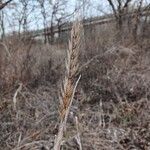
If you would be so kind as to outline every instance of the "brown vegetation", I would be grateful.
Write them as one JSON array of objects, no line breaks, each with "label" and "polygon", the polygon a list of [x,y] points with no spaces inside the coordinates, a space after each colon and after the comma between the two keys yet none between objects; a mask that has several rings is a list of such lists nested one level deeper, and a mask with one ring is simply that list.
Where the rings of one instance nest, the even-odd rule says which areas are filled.
[{"label": "brown vegetation", "polygon": [[4,38],[0,44],[0,147],[4,150],[49,150],[55,148],[55,150],[60,149],[73,150],[77,149],[82,150],[92,150],[96,149],[101,150],[125,150],[127,149],[146,150],[150,149],[150,66],[150,54],[149,50],[150,38],[149,18],[143,24],[138,22],[138,32],[135,39],[133,35],[134,25],[131,19],[130,29],[124,22],[121,31],[117,28],[115,22],[98,26],[93,26],[85,27],[81,30],[82,24],[77,21],[74,25],[71,34],[69,43],[53,43],[53,45],[32,38],[20,37],[19,35],[15,35]]}]

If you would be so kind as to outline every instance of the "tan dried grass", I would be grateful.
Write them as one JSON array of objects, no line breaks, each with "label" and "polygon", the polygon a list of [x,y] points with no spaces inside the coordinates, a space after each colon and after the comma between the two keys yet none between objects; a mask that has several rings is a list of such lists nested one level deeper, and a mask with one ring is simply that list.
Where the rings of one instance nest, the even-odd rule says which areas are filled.
[{"label": "tan dried grass", "polygon": [[61,118],[58,134],[55,141],[54,150],[59,150],[61,145],[62,140],[64,131],[66,127],[66,124],[69,113],[70,108],[72,104],[73,99],[76,88],[81,76],[76,80],[75,80],[77,72],[78,72],[78,61],[79,51],[81,36],[81,30],[82,26],[80,22],[79,21],[75,21],[77,22],[74,22],[71,33],[71,39],[69,42],[69,48],[67,52],[66,70],[66,74],[65,79],[63,86],[62,90],[61,88],[60,106],[60,120]]}]

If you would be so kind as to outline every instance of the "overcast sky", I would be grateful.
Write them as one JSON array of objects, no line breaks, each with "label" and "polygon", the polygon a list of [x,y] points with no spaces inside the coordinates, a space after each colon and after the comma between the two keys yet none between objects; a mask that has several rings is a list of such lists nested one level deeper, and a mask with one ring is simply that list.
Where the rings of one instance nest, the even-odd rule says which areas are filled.
[{"label": "overcast sky", "polygon": [[[64,7],[65,12],[68,13],[72,12],[75,8],[76,7],[81,5],[82,1],[86,1],[86,5],[84,9],[82,7],[82,11],[83,13],[85,9],[85,15],[88,17],[98,16],[110,13],[111,9],[109,6],[108,1],[106,0],[68,0],[68,4]],[[18,19],[22,17],[22,9],[21,4],[14,8],[12,9],[11,6],[7,7],[4,11],[5,17],[5,24],[7,31],[18,30],[18,22],[15,20],[20,20]],[[37,6],[36,0],[28,0],[30,1],[30,5],[35,5],[34,10],[32,10],[32,13],[30,13],[31,9],[30,7],[28,13],[30,14],[28,17],[28,28],[32,30],[34,29],[36,29],[34,30],[43,28],[41,12],[38,5]],[[47,11],[47,20],[48,24],[50,21],[49,21],[51,17],[51,10],[50,5],[47,5],[46,3]],[[150,3],[150,0],[144,0],[145,2]],[[13,2],[17,2],[20,0],[13,0]],[[52,0],[53,2],[56,0]]]},{"label": "overcast sky", "polygon": [[[7,31],[12,30],[18,30],[18,22],[15,20],[19,20],[17,19],[21,18],[22,13],[22,6],[20,5],[16,5],[18,6],[14,9],[11,9],[14,7],[10,6],[8,7],[4,10],[5,16],[5,23],[7,27]],[[106,0],[84,0],[87,1],[85,8],[85,15],[89,17],[102,15],[102,11],[103,11],[107,12],[108,8],[108,5]],[[36,6],[32,12],[32,15],[29,15],[28,20],[29,25],[29,29],[35,29],[42,28],[42,18],[40,10],[37,5],[36,0],[29,0],[31,5],[33,5],[35,4]],[[72,12],[75,8],[76,6],[81,5],[82,0],[68,0],[68,3],[65,10],[67,14],[67,12]],[[47,10],[48,16],[50,19],[51,9],[51,8],[50,8],[48,9]],[[15,0],[12,2],[17,2],[20,0]],[[50,6],[45,6],[48,7]],[[53,1],[54,3],[54,0]],[[29,11],[30,13],[30,10]]]}]

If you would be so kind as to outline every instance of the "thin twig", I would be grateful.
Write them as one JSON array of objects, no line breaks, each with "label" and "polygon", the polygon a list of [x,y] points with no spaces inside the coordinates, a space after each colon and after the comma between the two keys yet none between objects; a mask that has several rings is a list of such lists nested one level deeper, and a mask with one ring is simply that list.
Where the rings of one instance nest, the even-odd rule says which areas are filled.
[{"label": "thin twig", "polygon": [[79,150],[82,150],[82,147],[80,135],[79,124],[78,117],[76,115],[75,119],[76,123],[76,127],[77,131],[76,140],[79,146]]},{"label": "thin twig", "polygon": [[21,92],[22,88],[22,82],[16,91],[13,98],[14,108],[15,111],[16,109],[17,97],[18,93]]}]

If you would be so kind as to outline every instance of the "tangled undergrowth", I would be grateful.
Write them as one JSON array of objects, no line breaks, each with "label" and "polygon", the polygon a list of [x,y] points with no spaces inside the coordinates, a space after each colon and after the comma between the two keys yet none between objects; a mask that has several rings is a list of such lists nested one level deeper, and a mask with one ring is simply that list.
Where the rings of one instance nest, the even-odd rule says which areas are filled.
[{"label": "tangled undergrowth", "polygon": [[[150,103],[149,99],[150,97],[149,92],[150,82],[149,75],[150,77],[149,66],[150,62],[148,58],[149,52],[145,50],[145,53],[137,47],[127,48],[118,46],[110,48],[102,55],[96,57],[87,63],[88,62],[82,62],[81,71],[82,77],[76,92],[70,114],[68,119],[66,132],[63,139],[62,149],[79,149],[80,145],[77,136],[80,136],[82,148],[86,150],[98,149],[111,150],[109,149],[120,150],[130,149],[145,150],[150,149]],[[52,149],[54,145],[54,139],[58,132],[59,120],[58,108],[59,104],[58,95],[58,88],[60,84],[60,79],[58,78],[56,83],[54,84],[50,82],[44,83],[33,88],[32,86],[22,85],[22,89],[18,93],[16,97],[16,109],[14,109],[14,105],[13,98],[15,93],[19,86],[17,85],[8,92],[5,92],[5,95],[1,95],[0,106],[0,146],[5,150],[35,150]]]},{"label": "tangled undergrowth", "polygon": [[[105,32],[94,33],[94,40],[90,37],[92,33],[82,39],[80,49],[78,42],[80,32],[76,32],[71,36],[78,41],[71,41],[68,54],[70,54],[67,58],[66,53],[66,46],[62,47],[42,44],[37,41],[19,41],[14,38],[10,41],[5,41],[11,55],[6,54],[5,50],[1,51],[0,68],[1,73],[0,76],[0,147],[4,150],[49,150],[54,148],[56,138],[59,132],[60,118],[59,112],[63,114],[63,119],[69,106],[70,111],[67,122],[65,126],[63,135],[61,138],[61,149],[64,150],[142,150],[150,150],[150,64],[149,39],[144,39],[139,43],[134,43],[129,39],[122,42],[116,42],[114,31],[106,28]],[[68,61],[67,69],[68,73],[65,78],[64,89],[59,93],[65,74],[65,57]],[[79,74],[81,74],[81,78],[76,91],[72,89],[75,88],[74,83]],[[74,95],[74,100],[71,106],[68,102]],[[71,95],[67,96],[67,92],[71,92]],[[61,92],[62,98],[58,97]],[[59,99],[62,99],[60,108],[60,103]],[[76,54],[75,50],[79,50]]]}]

